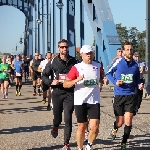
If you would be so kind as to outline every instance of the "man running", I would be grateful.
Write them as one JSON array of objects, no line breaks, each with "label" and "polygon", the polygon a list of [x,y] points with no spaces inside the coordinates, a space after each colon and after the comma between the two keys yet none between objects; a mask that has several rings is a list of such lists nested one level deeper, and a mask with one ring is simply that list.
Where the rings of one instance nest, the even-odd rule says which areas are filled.
[{"label": "man running", "polygon": [[[138,85],[138,87],[141,91],[143,88],[143,83],[140,82],[140,75],[139,68],[137,63],[133,58],[133,47],[131,43],[129,42],[125,42],[124,45],[124,57],[117,59],[112,65],[109,69],[106,75],[109,81],[115,85],[114,90],[114,96],[115,94],[113,106],[114,110],[114,113],[116,117],[116,121],[114,122],[114,126],[110,134],[113,140],[115,139],[118,128],[120,128],[124,123],[125,125],[123,138],[121,144],[121,150],[126,150],[126,146],[127,140],[129,137],[132,127],[132,121],[133,117],[136,107],[136,101],[135,86]],[[115,78],[114,75],[114,71],[115,73]]]},{"label": "man running", "polygon": [[32,74],[33,84],[33,92],[34,90],[33,95],[34,97],[36,94],[36,85],[38,89],[38,95],[41,96],[40,92],[41,94],[40,90],[41,80],[41,74],[42,73],[38,72],[38,68],[40,64],[41,60],[40,58],[39,60],[39,54],[37,53],[36,52],[34,56],[36,57],[32,60],[31,59],[30,66],[30,70]]},{"label": "man running", "polygon": [[93,61],[94,52],[93,51],[92,47],[88,45],[83,45],[80,51],[82,58],[83,62],[79,63],[72,67],[67,76],[65,82],[64,80],[63,86],[66,88],[70,88],[74,86],[75,84],[74,95],[74,106],[78,124],[77,135],[77,142],[78,148],[79,150],[83,150],[83,145],[85,134],[85,130],[87,123],[87,115],[89,120],[90,131],[88,137],[88,143],[86,147],[86,150],[93,150],[93,149],[92,145],[96,138],[98,133],[100,120],[100,89],[99,85],[100,77],[100,63],[96,62]]},{"label": "man running", "polygon": [[[69,141],[71,136],[72,128],[72,115],[74,108],[74,100],[73,102],[74,96],[73,97],[74,91],[74,87],[67,89],[63,88],[63,83],[62,83],[65,79],[67,74],[71,68],[71,67],[77,63],[77,60],[73,57],[68,54],[69,52],[69,44],[67,40],[63,39],[62,40],[58,42],[59,55],[55,57],[52,61],[48,62],[48,63],[43,71],[43,79],[42,81],[49,86],[51,86],[53,90],[52,92],[53,110],[54,119],[53,120],[53,128],[51,131],[52,136],[55,138],[58,136],[58,128],[62,121],[62,112],[64,108],[64,120],[65,124],[64,133],[64,145],[63,149],[66,150],[70,149],[69,148]],[[50,79],[48,78],[51,77]]]},{"label": "man running", "polygon": [[[51,105],[50,107],[51,103],[51,88],[43,82],[42,83],[43,97],[42,103],[45,104],[46,102],[47,94],[47,90],[49,94],[48,99],[48,103],[47,110],[51,110]],[[52,55],[49,51],[47,54],[46,52],[46,59],[42,61],[41,62],[38,68],[38,72],[41,72],[41,77],[42,75],[42,73],[45,68],[46,64],[51,60]]]},{"label": "man running", "polygon": [[118,48],[117,51],[117,56],[113,59],[112,63],[113,62],[117,59],[122,57],[123,56],[123,52],[121,48]]},{"label": "man running", "polygon": [[22,83],[22,79],[23,67],[23,63],[21,59],[20,54],[18,54],[17,53],[16,58],[12,63],[12,67],[15,71],[15,76],[16,90],[16,97],[17,95],[21,96],[21,91]]},{"label": "man running", "polygon": [[9,79],[9,74],[11,70],[11,68],[9,64],[7,63],[6,62],[6,56],[3,56],[2,61],[2,63],[0,65],[0,77],[1,91],[4,99],[7,98],[8,98],[8,89],[9,81],[8,83]]}]

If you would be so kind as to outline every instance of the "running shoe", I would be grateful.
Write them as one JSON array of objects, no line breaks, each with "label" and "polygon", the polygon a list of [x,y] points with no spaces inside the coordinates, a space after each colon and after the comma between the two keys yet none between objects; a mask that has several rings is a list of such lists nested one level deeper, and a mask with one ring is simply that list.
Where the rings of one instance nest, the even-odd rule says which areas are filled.
[{"label": "running shoe", "polygon": [[116,129],[111,129],[110,135],[113,141],[114,139],[115,141],[116,135],[118,130]]},{"label": "running shoe", "polygon": [[16,97],[18,95],[18,91],[16,91]]},{"label": "running shoe", "polygon": [[19,92],[18,95],[21,96],[21,92]]},{"label": "running shoe", "polygon": [[5,93],[5,97],[7,100],[8,96],[8,93]]},{"label": "running shoe", "polygon": [[128,150],[126,148],[126,144],[124,143],[122,143],[121,146],[121,150]]},{"label": "running shoe", "polygon": [[36,92],[35,93],[34,91],[33,96],[36,96]]},{"label": "running shoe", "polygon": [[58,135],[58,127],[53,127],[53,129],[51,130],[51,134],[55,139]]},{"label": "running shoe", "polygon": [[45,104],[46,103],[46,99],[44,98],[43,97],[42,103]]},{"label": "running shoe", "polygon": [[47,107],[47,111],[53,110],[52,109],[52,108],[49,104]]},{"label": "running shoe", "polygon": [[93,150],[93,149],[92,145],[87,144],[85,150]]},{"label": "running shoe", "polygon": [[5,94],[3,94],[3,99],[5,99]]},{"label": "running shoe", "polygon": [[63,148],[61,149],[64,150],[71,150],[69,146],[69,144],[65,144]]}]

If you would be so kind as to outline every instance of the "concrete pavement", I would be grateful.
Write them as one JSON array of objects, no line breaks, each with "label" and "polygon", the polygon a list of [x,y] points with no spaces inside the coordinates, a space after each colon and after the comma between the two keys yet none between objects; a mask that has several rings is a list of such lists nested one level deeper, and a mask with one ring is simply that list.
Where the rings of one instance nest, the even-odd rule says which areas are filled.
[{"label": "concrete pavement", "polygon": [[[59,136],[54,140],[50,134],[50,129],[52,128],[53,116],[52,110],[51,112],[46,110],[47,103],[44,105],[41,103],[42,97],[36,96],[32,96],[32,88],[31,84],[22,86],[22,96],[15,96],[15,86],[8,90],[10,91],[8,99],[1,99],[0,102],[0,150],[58,150],[62,148],[63,144],[63,134],[64,122],[60,125]],[[123,127],[119,129],[116,140],[112,142],[110,139],[109,134],[111,128],[114,121],[114,117],[112,105],[112,98],[113,94],[112,90],[108,89],[105,87],[101,95],[102,96],[101,101],[101,118],[100,131],[97,138],[95,142],[94,149],[97,150],[109,150],[113,149],[116,150],[120,148],[120,143],[123,132]],[[134,117],[133,124],[132,135],[128,143],[128,150],[150,150],[150,124],[149,126],[150,120],[150,100],[143,100],[141,108],[138,115]],[[77,125],[75,116],[73,113],[73,130],[71,139],[70,144],[72,150],[76,150],[76,142],[75,137]]]}]

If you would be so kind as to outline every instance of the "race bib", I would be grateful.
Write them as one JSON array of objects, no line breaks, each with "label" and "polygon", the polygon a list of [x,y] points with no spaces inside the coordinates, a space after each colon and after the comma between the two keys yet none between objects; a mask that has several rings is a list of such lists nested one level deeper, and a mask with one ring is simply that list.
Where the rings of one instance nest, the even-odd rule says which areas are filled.
[{"label": "race bib", "polygon": [[97,86],[98,84],[98,80],[96,79],[92,79],[88,80],[84,80],[84,87],[86,87]]},{"label": "race bib", "polygon": [[21,76],[21,73],[17,73],[16,71],[16,76]]},{"label": "race bib", "polygon": [[133,81],[133,74],[121,74],[121,80],[125,83],[132,83]]},{"label": "race bib", "polygon": [[59,74],[58,80],[60,81],[58,82],[64,82],[64,81],[66,78],[66,74]]}]

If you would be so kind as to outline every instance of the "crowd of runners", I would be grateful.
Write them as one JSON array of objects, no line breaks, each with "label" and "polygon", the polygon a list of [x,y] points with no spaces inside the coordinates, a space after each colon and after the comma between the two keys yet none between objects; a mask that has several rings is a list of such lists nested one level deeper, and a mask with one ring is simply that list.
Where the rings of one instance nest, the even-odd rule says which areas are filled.
[{"label": "crowd of runners", "polygon": [[16,96],[21,96],[22,81],[23,77],[26,83],[31,79],[33,83],[33,96],[43,96],[42,103],[45,104],[48,100],[47,111],[53,110],[53,127],[51,131],[51,134],[55,139],[58,135],[59,126],[62,121],[62,113],[64,110],[64,120],[65,124],[64,133],[64,143],[63,150],[70,150],[69,143],[72,131],[72,116],[74,109],[77,120],[78,127],[76,135],[77,147],[78,150],[83,150],[84,141],[87,143],[85,150],[93,150],[93,144],[99,132],[100,116],[100,94],[104,81],[109,80],[114,86],[114,95],[113,106],[116,119],[110,133],[112,140],[115,139],[118,129],[124,124],[124,131],[121,143],[121,150],[126,150],[126,144],[131,132],[133,116],[136,115],[141,105],[144,85],[144,81],[143,74],[147,74],[148,69],[145,63],[138,58],[140,57],[138,52],[133,53],[133,47],[131,42],[125,42],[123,48],[117,48],[117,56],[112,60],[112,64],[104,76],[102,63],[98,62],[94,60],[94,51],[92,47],[84,44],[80,50],[82,61],[78,62],[75,57],[69,56],[69,44],[67,40],[63,39],[58,42],[59,55],[55,55],[48,51],[45,55],[45,59],[43,59],[41,54],[37,53],[34,54],[33,58],[18,54],[15,56],[8,56],[10,57],[3,56],[0,66],[0,76],[1,90],[3,98],[8,98],[8,89],[12,86],[14,81],[15,87],[15,91]]}]

